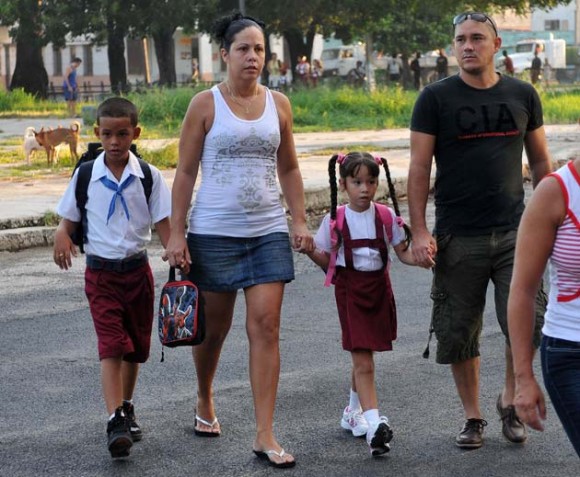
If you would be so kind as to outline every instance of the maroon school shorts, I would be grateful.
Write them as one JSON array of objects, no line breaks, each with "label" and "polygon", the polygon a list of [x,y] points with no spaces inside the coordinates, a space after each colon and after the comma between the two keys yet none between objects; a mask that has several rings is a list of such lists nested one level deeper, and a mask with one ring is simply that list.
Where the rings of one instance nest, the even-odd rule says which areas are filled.
[{"label": "maroon school shorts", "polygon": [[88,299],[98,341],[99,359],[116,358],[121,358],[125,361],[137,363],[143,363],[149,358],[154,309],[154,282],[149,262],[129,272],[118,272],[103,270],[94,270],[87,267],[85,273],[85,292]]}]

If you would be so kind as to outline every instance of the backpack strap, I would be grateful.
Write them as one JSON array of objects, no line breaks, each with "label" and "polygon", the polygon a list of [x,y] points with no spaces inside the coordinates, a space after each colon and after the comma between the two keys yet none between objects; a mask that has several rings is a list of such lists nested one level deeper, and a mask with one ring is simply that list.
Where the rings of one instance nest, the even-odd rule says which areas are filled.
[{"label": "backpack strap", "polygon": [[336,219],[330,219],[331,250],[329,263],[326,274],[324,286],[327,287],[334,283],[336,268],[336,263],[338,252],[338,232],[336,231],[342,230],[345,218],[345,205],[338,207],[336,211]]},{"label": "backpack strap", "polygon": [[151,169],[149,164],[144,160],[140,157],[137,157],[142,170],[144,176],[141,180],[144,190],[144,192],[148,205],[151,194],[153,185],[153,181]]},{"label": "backpack strap", "polygon": [[386,231],[389,243],[391,243],[393,238],[392,229],[393,220],[392,219],[392,215],[389,209],[386,205],[374,202],[375,209],[378,213],[380,217],[382,223]]},{"label": "backpack strap", "polygon": [[80,210],[81,218],[79,226],[73,235],[73,243],[77,244],[81,253],[84,253],[84,244],[87,240],[87,230],[86,205],[88,198],[88,187],[92,174],[94,163],[94,159],[82,163],[78,165],[77,181],[75,191],[75,195],[77,207]]}]

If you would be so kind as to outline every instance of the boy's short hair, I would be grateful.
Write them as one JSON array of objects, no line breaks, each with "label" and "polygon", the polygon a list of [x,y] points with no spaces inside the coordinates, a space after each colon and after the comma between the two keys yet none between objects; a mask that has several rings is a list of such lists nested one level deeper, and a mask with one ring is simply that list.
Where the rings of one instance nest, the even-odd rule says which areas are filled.
[{"label": "boy's short hair", "polygon": [[126,117],[130,118],[131,124],[135,128],[138,123],[138,111],[136,106],[130,101],[121,97],[113,97],[107,99],[100,104],[97,109],[96,120],[98,126],[101,117],[121,118]]}]

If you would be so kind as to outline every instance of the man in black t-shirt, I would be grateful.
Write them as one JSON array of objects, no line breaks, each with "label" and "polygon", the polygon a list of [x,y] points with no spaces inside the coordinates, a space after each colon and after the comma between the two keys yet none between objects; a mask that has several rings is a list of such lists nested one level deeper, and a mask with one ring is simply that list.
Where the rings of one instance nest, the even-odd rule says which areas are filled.
[{"label": "man in black t-shirt", "polygon": [[[541,104],[535,89],[528,83],[495,72],[494,56],[502,45],[495,24],[489,16],[478,12],[467,12],[454,18],[455,34],[453,44],[460,74],[426,86],[416,102],[411,123],[411,159],[408,180],[408,193],[414,255],[419,264],[426,265],[435,259],[434,274],[431,295],[433,302],[432,326],[438,341],[436,359],[438,363],[450,364],[458,393],[463,405],[466,421],[455,442],[460,448],[479,448],[483,442],[483,430],[487,422],[483,419],[479,403],[479,343],[488,281],[494,282],[496,315],[506,339],[506,369],[504,389],[497,398],[496,407],[502,421],[502,432],[508,440],[518,443],[526,441],[526,430],[514,411],[515,385],[507,329],[507,299],[511,277],[517,227],[524,207],[522,153],[525,145],[534,186],[550,169]],[[436,163],[435,192],[435,228],[432,236],[427,227],[425,213],[429,192],[433,156]],[[535,346],[539,344],[540,331],[546,299],[541,289],[537,296]]]}]

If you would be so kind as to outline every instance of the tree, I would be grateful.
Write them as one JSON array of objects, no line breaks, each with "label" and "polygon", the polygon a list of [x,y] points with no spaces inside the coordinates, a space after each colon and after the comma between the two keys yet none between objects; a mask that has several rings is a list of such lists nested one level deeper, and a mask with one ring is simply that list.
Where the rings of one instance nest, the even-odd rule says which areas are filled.
[{"label": "tree", "polygon": [[[198,23],[199,13],[203,7],[209,8],[214,4],[209,0],[142,0],[139,4],[140,10],[138,20],[133,34],[140,36],[151,36],[154,41],[155,52],[159,69],[159,85],[175,86],[176,82],[175,51],[174,35],[178,27],[182,27],[190,31],[196,31]],[[210,12],[206,12],[209,18]]]},{"label": "tree", "polygon": [[48,92],[48,76],[42,59],[42,48],[51,41],[59,42],[59,36],[63,36],[62,24],[45,22],[45,11],[53,12],[53,7],[38,0],[5,0],[0,3],[0,25],[10,26],[10,34],[16,44],[16,61],[14,73],[11,80],[10,89],[22,88],[26,92],[45,99]]}]

